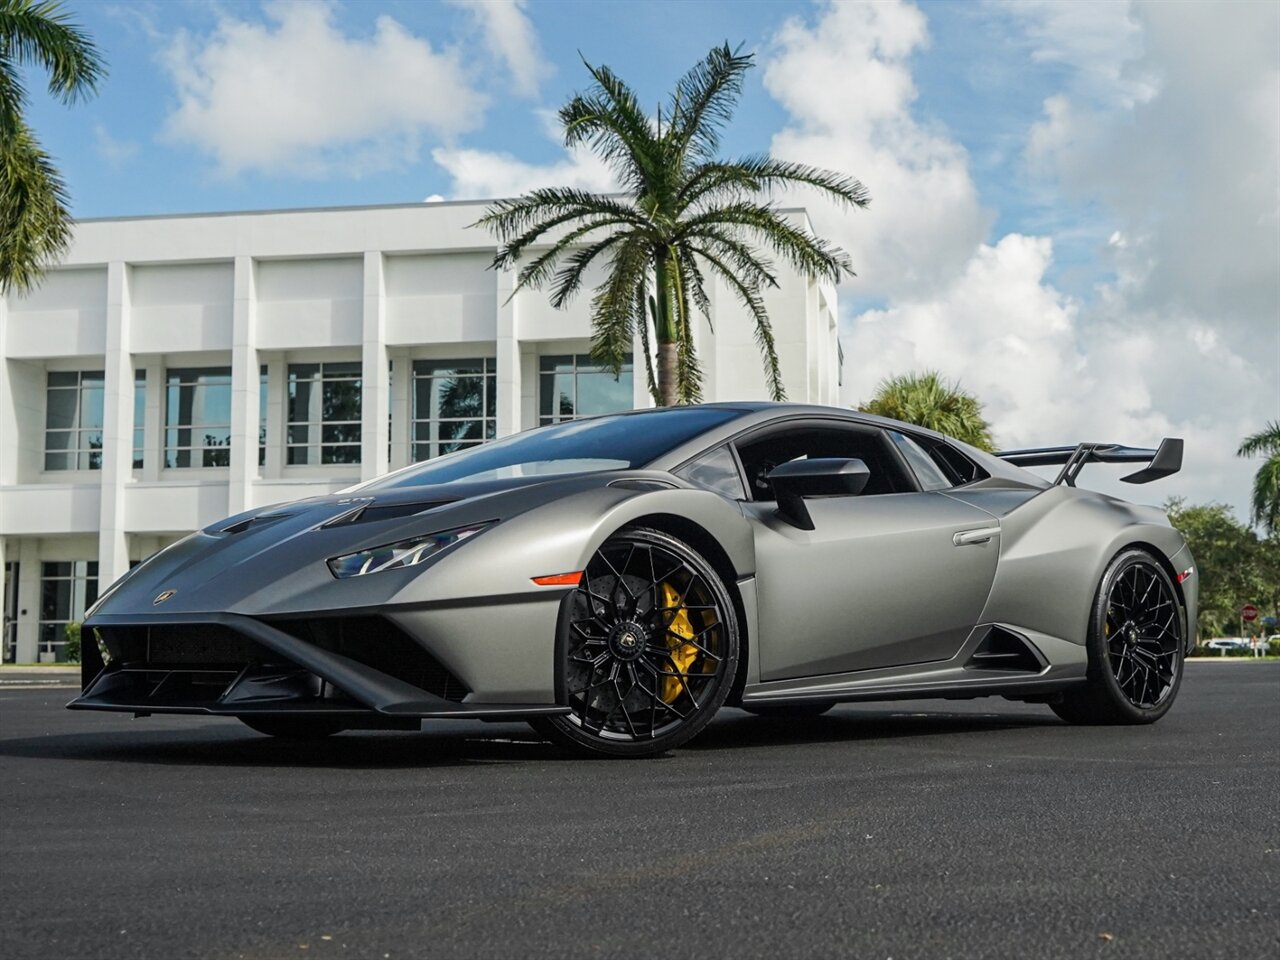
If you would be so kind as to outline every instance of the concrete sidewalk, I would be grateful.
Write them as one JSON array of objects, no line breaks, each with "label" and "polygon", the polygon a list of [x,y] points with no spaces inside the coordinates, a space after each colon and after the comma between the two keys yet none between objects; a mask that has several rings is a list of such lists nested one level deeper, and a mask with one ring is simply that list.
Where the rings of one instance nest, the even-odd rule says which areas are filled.
[{"label": "concrete sidewalk", "polygon": [[80,664],[70,664],[9,665],[0,666],[0,687],[31,687],[35,686],[72,687],[80,687]]}]

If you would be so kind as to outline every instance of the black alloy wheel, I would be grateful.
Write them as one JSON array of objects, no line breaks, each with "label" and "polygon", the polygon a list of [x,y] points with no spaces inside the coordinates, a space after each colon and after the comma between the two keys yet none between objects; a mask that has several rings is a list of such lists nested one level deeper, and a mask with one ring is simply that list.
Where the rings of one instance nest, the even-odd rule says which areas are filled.
[{"label": "black alloy wheel", "polygon": [[1130,549],[1115,558],[1104,575],[1096,597],[1088,642],[1088,682],[1080,688],[1065,692],[1060,703],[1050,704],[1058,715],[1074,723],[1113,724],[1153,723],[1167,712],[1177,694],[1183,671],[1186,632],[1185,613],[1171,578],[1153,556],[1143,550]]},{"label": "black alloy wheel", "polygon": [[570,714],[538,721],[534,727],[558,743],[597,754],[626,757],[653,756],[681,745],[704,728],[727,697],[735,675],[739,648],[737,615],[725,586],[710,564],[688,545],[664,532],[633,527],[615,535],[593,556],[571,601],[564,657],[564,687]]}]

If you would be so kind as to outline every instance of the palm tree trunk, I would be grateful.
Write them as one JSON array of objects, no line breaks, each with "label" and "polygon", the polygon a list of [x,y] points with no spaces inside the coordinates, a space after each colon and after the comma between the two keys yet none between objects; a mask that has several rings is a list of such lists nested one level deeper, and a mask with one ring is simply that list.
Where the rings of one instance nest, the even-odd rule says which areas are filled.
[{"label": "palm tree trunk", "polygon": [[658,346],[658,367],[657,374],[660,397],[662,406],[675,406],[678,402],[678,344],[673,341],[659,341]]},{"label": "palm tree trunk", "polygon": [[654,318],[655,336],[658,346],[658,387],[662,406],[675,406],[678,402],[679,392],[678,347],[676,333],[672,319],[672,299],[671,280],[668,270],[668,251],[663,247],[655,251],[654,267],[655,271],[655,314]]}]

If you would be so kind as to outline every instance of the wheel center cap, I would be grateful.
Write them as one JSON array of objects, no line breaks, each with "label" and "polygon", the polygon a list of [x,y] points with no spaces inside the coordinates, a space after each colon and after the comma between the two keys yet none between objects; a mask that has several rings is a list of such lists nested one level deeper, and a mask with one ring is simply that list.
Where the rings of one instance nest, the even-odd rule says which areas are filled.
[{"label": "wheel center cap", "polygon": [[1138,640],[1138,632],[1135,624],[1131,620],[1122,627],[1122,632],[1126,642],[1130,644],[1136,644]]},{"label": "wheel center cap", "polygon": [[643,653],[648,632],[639,624],[633,621],[626,620],[619,623],[613,628],[608,641],[609,650],[617,659],[626,661],[638,659]]}]

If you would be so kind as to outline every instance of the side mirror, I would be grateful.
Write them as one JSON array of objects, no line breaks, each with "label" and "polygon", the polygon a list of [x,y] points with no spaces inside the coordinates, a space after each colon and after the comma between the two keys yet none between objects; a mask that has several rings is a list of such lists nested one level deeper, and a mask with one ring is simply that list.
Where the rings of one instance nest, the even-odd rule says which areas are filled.
[{"label": "side mirror", "polygon": [[815,525],[803,500],[807,497],[840,496],[856,496],[865,488],[870,478],[870,471],[862,459],[819,458],[789,461],[773,469],[767,476],[772,486],[781,516],[788,522],[800,529],[813,530]]}]

